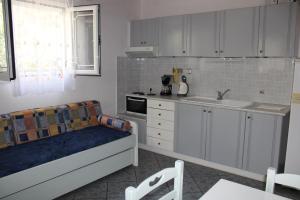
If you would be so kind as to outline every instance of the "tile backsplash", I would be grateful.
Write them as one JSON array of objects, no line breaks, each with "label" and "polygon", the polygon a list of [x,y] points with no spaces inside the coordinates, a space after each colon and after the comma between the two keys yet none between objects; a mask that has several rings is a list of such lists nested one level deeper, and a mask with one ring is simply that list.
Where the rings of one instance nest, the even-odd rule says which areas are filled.
[{"label": "tile backsplash", "polygon": [[[161,88],[161,76],[164,74],[172,74],[172,68],[175,67],[184,69],[183,73],[187,76],[188,82],[190,86],[190,95],[210,97],[216,97],[218,90],[223,91],[227,89],[231,90],[224,98],[255,101],[290,105],[294,70],[293,59],[283,58],[234,58],[230,59],[216,58],[186,58],[182,57],[170,58],[165,57],[157,58],[149,58],[141,59],[122,57],[118,57],[118,111],[124,109],[124,94],[136,91],[143,91],[147,93],[151,87],[154,92],[158,94]],[[176,94],[176,85],[173,85],[173,93]]]}]

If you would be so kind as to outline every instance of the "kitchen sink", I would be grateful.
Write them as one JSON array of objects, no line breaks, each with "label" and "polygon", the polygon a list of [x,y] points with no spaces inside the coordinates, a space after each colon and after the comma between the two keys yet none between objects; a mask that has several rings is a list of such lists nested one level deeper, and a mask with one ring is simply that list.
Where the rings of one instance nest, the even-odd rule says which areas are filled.
[{"label": "kitchen sink", "polygon": [[228,99],[222,100],[218,100],[214,98],[205,97],[195,96],[190,96],[192,97],[187,97],[182,99],[182,101],[196,102],[203,103],[208,103],[221,105],[229,107],[239,108],[243,108],[249,106],[253,104],[252,102],[246,101],[232,100]]},{"label": "kitchen sink", "polygon": [[195,102],[210,103],[219,103],[218,100],[217,100],[213,98],[204,97],[194,96],[190,96],[192,97],[187,97],[182,99],[182,101],[190,101]]},{"label": "kitchen sink", "polygon": [[220,104],[224,105],[225,106],[233,107],[238,108],[242,108],[247,107],[253,104],[253,102],[246,101],[234,100],[224,99],[226,100],[220,100]]}]

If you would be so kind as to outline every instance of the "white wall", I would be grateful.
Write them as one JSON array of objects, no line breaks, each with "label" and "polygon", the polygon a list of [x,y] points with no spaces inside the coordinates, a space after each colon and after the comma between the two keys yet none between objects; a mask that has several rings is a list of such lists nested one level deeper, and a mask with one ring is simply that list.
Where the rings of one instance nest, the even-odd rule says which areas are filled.
[{"label": "white wall", "polygon": [[227,9],[236,8],[249,7],[254,6],[263,5],[270,0],[141,0],[141,11],[140,16],[142,19],[147,18],[151,18],[165,16],[177,15],[195,13],[211,11]]},{"label": "white wall", "polygon": [[61,104],[70,102],[74,102],[83,100],[92,99],[101,100],[102,108],[105,113],[112,114],[116,113],[116,90],[117,56],[121,56],[124,55],[124,50],[127,46],[128,40],[128,25],[130,19],[139,17],[137,16],[139,9],[139,0],[75,0],[75,3],[85,5],[99,3],[100,1],[101,7],[102,53],[102,77],[78,77],[76,81],[76,90],[71,92],[46,94],[44,95],[18,97],[14,97],[13,92],[13,83],[0,84],[0,114],[23,109],[37,107]]}]

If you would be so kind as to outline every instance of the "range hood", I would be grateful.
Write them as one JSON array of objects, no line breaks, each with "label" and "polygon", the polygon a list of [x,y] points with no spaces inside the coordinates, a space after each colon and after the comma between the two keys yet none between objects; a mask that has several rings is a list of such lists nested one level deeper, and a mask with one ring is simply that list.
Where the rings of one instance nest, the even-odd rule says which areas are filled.
[{"label": "range hood", "polygon": [[158,54],[158,49],[157,47],[149,46],[147,47],[130,47],[126,49],[126,53],[128,56],[129,57],[139,58],[152,57],[156,57]]}]

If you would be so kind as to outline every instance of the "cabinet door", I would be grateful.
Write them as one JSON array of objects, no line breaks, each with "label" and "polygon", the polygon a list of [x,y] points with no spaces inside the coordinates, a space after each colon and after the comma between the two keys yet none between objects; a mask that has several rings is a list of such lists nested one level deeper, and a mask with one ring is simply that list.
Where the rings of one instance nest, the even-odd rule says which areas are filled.
[{"label": "cabinet door", "polygon": [[294,38],[294,31],[291,32],[292,26],[295,26],[292,19],[295,18],[295,10],[296,6],[292,3],[282,3],[284,4],[264,6],[260,8],[260,20],[261,18],[260,25],[261,23],[260,30],[260,37],[259,48],[260,56],[273,57],[289,57],[293,56],[294,50],[293,46],[295,41]]},{"label": "cabinet door", "polygon": [[245,112],[223,109],[212,108],[211,111],[208,111],[207,130],[206,156],[206,160],[212,161],[218,163],[238,168],[242,168],[243,144],[244,138],[245,116]]},{"label": "cabinet door", "polygon": [[162,56],[183,56],[187,54],[186,49],[186,25],[185,20],[186,22],[186,16],[172,16],[170,17],[166,17],[160,18],[159,37],[159,55]]},{"label": "cabinet door", "polygon": [[249,171],[261,174],[266,174],[268,167],[272,166],[278,168],[274,163],[278,163],[278,157],[279,153],[281,129],[282,117],[270,115],[254,113],[253,114],[249,113],[246,120],[245,142],[244,149],[243,168]]},{"label": "cabinet door", "polygon": [[228,10],[221,12],[221,18],[220,49],[220,53],[221,57],[254,57],[258,56],[258,47],[259,25],[259,6],[254,8],[247,8]]},{"label": "cabinet door", "polygon": [[189,30],[190,28],[189,37],[189,42],[190,50],[189,55],[192,56],[211,57],[215,57],[219,56],[219,30],[220,32],[219,25],[219,12],[208,12],[210,13],[206,13],[194,14],[189,16]]},{"label": "cabinet door", "polygon": [[143,46],[153,46],[157,47],[158,45],[158,29],[159,25],[158,23],[158,19],[145,19],[147,20],[143,20],[144,27],[142,28],[144,29],[143,34]]},{"label": "cabinet door", "polygon": [[185,104],[178,104],[177,117],[177,126],[175,136],[175,152],[199,158],[204,159],[205,151],[205,141],[206,117],[206,108],[200,106]]},{"label": "cabinet door", "polygon": [[131,47],[136,47],[143,46],[143,21],[141,20],[134,20],[136,21],[132,21],[130,25],[130,43]]}]

